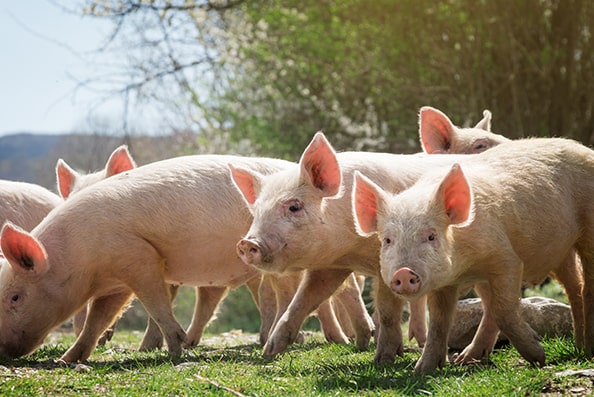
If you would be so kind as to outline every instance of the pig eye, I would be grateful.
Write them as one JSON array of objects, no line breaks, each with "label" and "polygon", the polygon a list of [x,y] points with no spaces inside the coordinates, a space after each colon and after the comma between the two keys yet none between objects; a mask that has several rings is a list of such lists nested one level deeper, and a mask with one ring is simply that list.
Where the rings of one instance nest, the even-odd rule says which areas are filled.
[{"label": "pig eye", "polygon": [[17,294],[16,294],[12,296],[11,299],[12,302],[17,302],[20,298],[21,297]]},{"label": "pig eye", "polygon": [[480,153],[490,148],[490,144],[486,139],[482,139],[474,143],[473,149],[473,153]]},{"label": "pig eye", "polygon": [[435,233],[431,233],[427,238],[427,240],[431,242],[436,240],[436,236]]},{"label": "pig eye", "polygon": [[294,200],[289,204],[288,209],[291,213],[296,213],[303,209],[301,202]]},{"label": "pig eye", "polygon": [[392,241],[389,237],[385,237],[387,238],[384,238],[384,245],[389,245],[393,242]]}]

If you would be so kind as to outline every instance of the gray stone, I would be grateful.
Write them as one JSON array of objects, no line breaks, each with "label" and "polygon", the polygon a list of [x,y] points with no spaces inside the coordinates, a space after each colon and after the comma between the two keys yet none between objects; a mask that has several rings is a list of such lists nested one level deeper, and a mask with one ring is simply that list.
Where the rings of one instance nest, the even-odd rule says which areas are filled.
[{"label": "gray stone", "polygon": [[[551,337],[570,336],[573,332],[570,306],[555,300],[543,297],[530,297],[522,299],[522,316],[528,323],[541,337],[545,335]],[[466,299],[458,301],[456,314],[449,338],[449,347],[456,350],[462,350],[471,342],[478,327],[483,311],[480,299],[476,298]],[[500,333],[498,341],[507,341],[506,336]]]}]

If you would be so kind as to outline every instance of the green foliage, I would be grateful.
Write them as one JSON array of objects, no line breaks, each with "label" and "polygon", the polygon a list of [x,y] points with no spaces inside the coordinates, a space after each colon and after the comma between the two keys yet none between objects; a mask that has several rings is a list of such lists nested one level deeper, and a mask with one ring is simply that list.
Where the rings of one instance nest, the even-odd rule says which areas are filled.
[{"label": "green foliage", "polygon": [[29,395],[94,396],[236,395],[267,396],[301,395],[306,396],[364,395],[371,396],[404,395],[524,396],[541,395],[587,395],[593,391],[591,378],[562,374],[566,369],[585,370],[592,364],[576,351],[571,340],[559,339],[543,341],[549,364],[543,368],[535,368],[525,364],[514,348],[508,346],[495,351],[489,360],[479,364],[461,366],[450,364],[430,375],[420,376],[413,374],[414,364],[421,354],[418,350],[409,348],[391,364],[373,365],[373,345],[368,351],[357,352],[352,345],[325,344],[320,334],[311,335],[305,344],[292,346],[288,352],[271,361],[261,358],[261,348],[254,342],[255,336],[246,336],[242,340],[215,342],[186,351],[180,359],[171,359],[165,351],[141,352],[134,351],[140,341],[138,333],[118,333],[113,341],[95,351],[86,365],[64,365],[54,361],[74,341],[71,334],[54,334],[48,343],[29,357],[17,360],[0,359],[0,395],[23,396]]}]

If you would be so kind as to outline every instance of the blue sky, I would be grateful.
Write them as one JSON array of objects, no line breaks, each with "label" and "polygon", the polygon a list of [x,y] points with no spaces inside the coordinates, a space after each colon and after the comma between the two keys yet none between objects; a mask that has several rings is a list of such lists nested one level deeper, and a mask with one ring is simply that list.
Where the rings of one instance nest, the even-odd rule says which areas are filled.
[{"label": "blue sky", "polygon": [[[2,61],[0,68],[0,135],[22,132],[47,133],[63,133],[84,129],[88,112],[102,94],[95,93],[90,90],[76,90],[77,84],[76,79],[84,79],[97,73],[97,57],[95,51],[103,42],[111,26],[109,22],[70,14],[50,2],[43,0],[4,1],[0,6],[0,52]],[[120,101],[112,101],[94,110],[95,114],[108,118],[121,114]]]}]

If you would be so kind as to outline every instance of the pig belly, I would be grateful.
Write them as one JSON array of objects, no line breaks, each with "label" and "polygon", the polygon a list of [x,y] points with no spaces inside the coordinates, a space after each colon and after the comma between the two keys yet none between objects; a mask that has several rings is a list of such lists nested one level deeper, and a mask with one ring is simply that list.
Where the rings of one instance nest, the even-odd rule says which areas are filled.
[{"label": "pig belly", "polygon": [[200,287],[207,286],[229,287],[234,288],[244,283],[259,274],[257,270],[246,265],[235,255],[224,258],[217,258],[213,260],[204,255],[191,258],[170,259],[166,260],[165,279],[168,283],[179,285],[188,285]]},{"label": "pig belly", "polygon": [[523,279],[527,285],[535,285],[540,283],[549,276],[551,271],[561,268],[570,254],[571,250],[571,246],[568,244],[557,244],[551,243],[545,248],[541,247],[541,252],[522,259],[524,263]]}]

